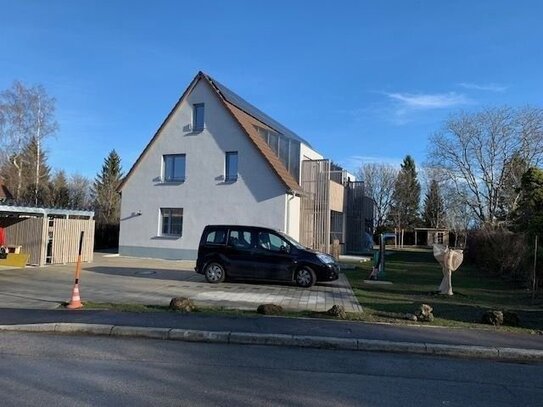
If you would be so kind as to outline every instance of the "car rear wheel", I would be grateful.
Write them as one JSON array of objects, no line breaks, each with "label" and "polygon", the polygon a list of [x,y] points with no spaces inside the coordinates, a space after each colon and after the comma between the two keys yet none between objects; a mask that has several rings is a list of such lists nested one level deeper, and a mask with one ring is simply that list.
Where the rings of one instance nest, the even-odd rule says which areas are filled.
[{"label": "car rear wheel", "polygon": [[206,267],[204,273],[206,279],[208,283],[216,284],[224,281],[226,275],[224,267],[220,263],[214,262],[210,262]]},{"label": "car rear wheel", "polygon": [[302,267],[296,271],[295,278],[296,284],[300,287],[308,288],[312,286],[316,283],[316,276],[313,270],[308,267]]}]

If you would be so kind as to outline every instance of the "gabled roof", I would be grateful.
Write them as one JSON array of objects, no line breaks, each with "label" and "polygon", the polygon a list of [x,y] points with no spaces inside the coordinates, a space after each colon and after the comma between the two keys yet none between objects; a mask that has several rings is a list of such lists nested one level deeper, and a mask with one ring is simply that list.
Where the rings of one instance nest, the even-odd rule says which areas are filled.
[{"label": "gabled roof", "polygon": [[302,189],[298,183],[273,151],[258,133],[255,126],[274,131],[288,137],[296,140],[310,146],[307,142],[228,89],[203,72],[199,72],[189,85],[148,144],[138,158],[123,180],[118,189],[120,192],[126,182],[157,138],[178,107],[194,87],[201,78],[209,84],[225,107],[265,159],[269,166],[277,175],[289,192],[296,193],[301,193]]},{"label": "gabled roof", "polygon": [[278,133],[305,144],[311,148],[311,146],[307,141],[266,114],[217,81],[206,74],[204,74],[208,80],[213,84],[220,93],[224,100],[225,100],[259,121],[265,124]]}]

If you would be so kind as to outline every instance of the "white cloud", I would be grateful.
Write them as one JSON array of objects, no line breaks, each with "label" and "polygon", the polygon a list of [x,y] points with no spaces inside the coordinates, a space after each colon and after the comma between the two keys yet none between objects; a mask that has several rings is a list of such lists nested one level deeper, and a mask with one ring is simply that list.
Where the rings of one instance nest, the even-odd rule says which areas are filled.
[{"label": "white cloud", "polygon": [[350,156],[344,159],[339,162],[343,167],[352,172],[354,172],[364,164],[372,163],[387,164],[391,165],[395,167],[399,167],[403,161],[401,158],[397,158],[384,156],[373,156],[353,155],[355,156]]},{"label": "white cloud", "polygon": [[508,88],[507,86],[494,83],[482,84],[470,83],[462,82],[457,85],[466,89],[483,91],[500,92],[504,92]]},{"label": "white cloud", "polygon": [[446,108],[473,103],[472,101],[464,95],[454,92],[447,92],[449,93],[433,94],[422,94],[400,93],[385,93],[388,97],[400,103],[403,108],[398,109],[397,113],[401,114],[405,114],[405,108],[422,110]]}]

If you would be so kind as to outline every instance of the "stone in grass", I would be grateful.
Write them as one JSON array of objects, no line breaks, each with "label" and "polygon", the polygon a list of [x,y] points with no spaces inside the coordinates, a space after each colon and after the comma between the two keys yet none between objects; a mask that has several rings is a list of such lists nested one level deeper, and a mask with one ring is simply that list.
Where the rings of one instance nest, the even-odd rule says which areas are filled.
[{"label": "stone in grass", "polygon": [[422,304],[419,308],[419,309],[415,311],[414,315],[415,315],[418,321],[423,322],[432,322],[434,319],[433,313],[433,309],[430,305],[426,304]]},{"label": "stone in grass", "polygon": [[188,298],[184,297],[175,297],[170,300],[169,308],[172,310],[186,312],[191,312],[196,308],[192,300]]},{"label": "stone in grass", "polygon": [[347,316],[346,313],[344,306],[340,305],[333,305],[327,312],[328,315],[341,319],[346,319]]},{"label": "stone in grass", "polygon": [[491,325],[498,326],[502,325],[504,322],[504,315],[502,311],[496,310],[488,310],[483,314],[482,319],[482,323]]},{"label": "stone in grass", "polygon": [[257,311],[259,314],[268,315],[279,315],[283,312],[283,308],[279,305],[273,304],[262,304],[258,306]]},{"label": "stone in grass", "polygon": [[418,319],[416,315],[409,313],[408,313],[404,315],[404,318],[407,320],[416,322]]}]

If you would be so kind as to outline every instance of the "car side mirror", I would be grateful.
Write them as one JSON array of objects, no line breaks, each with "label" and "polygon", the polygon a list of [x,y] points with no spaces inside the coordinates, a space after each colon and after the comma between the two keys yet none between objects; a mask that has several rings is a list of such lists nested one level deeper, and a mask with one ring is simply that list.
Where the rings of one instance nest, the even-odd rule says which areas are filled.
[{"label": "car side mirror", "polygon": [[289,253],[289,251],[290,251],[288,246],[284,245],[280,247],[280,252],[285,253]]}]

